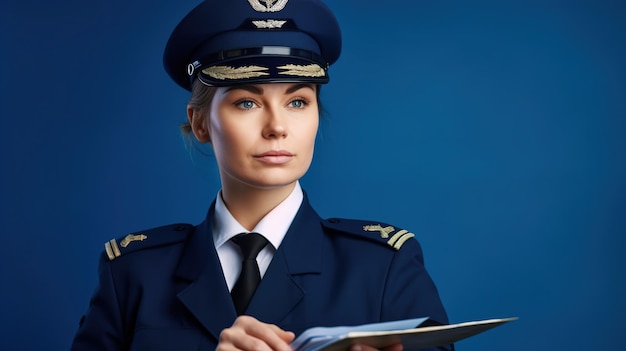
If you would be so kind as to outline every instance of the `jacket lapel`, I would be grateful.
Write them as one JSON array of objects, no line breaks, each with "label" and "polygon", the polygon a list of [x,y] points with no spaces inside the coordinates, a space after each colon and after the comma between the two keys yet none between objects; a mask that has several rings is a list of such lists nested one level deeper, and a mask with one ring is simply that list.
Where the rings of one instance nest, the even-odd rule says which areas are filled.
[{"label": "jacket lapel", "polygon": [[[283,241],[274,256],[260,284],[251,300],[246,313],[264,322],[278,324],[305,296],[305,292],[292,277],[296,275],[307,274],[320,274],[322,266],[322,234],[321,219],[310,205],[306,193],[303,202]],[[212,205],[206,219],[190,236],[183,253],[176,274],[178,278],[188,281],[189,285],[178,293],[178,298],[189,311],[217,341],[222,330],[231,326],[237,317],[232,300],[222,273],[221,266],[212,239],[212,221],[214,205]]]},{"label": "jacket lapel", "polygon": [[188,240],[176,272],[176,276],[191,283],[177,294],[178,298],[209,333],[217,340],[222,330],[232,325],[236,317],[235,309],[222,273],[221,266],[212,239],[212,222],[214,205],[212,205],[205,221],[197,227]]},{"label": "jacket lapel", "polygon": [[276,324],[280,323],[305,295],[304,291],[293,278],[294,275],[307,274],[320,274],[322,265],[322,241],[320,237],[322,235],[321,219],[311,206],[305,193],[303,202],[283,241],[274,256],[263,278],[251,300],[246,313],[255,317],[263,322]]}]

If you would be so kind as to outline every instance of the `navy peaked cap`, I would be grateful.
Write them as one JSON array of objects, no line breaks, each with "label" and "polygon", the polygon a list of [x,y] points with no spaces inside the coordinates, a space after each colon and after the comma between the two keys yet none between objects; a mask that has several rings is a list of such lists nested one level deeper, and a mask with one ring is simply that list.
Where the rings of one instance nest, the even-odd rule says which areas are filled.
[{"label": "navy peaked cap", "polygon": [[193,79],[200,79],[205,85],[218,86],[279,82],[308,82],[323,84],[328,82],[328,67],[338,59],[341,49],[341,34],[339,24],[330,9],[320,0],[205,0],[184,17],[171,34],[164,52],[164,69],[178,85],[190,91]]}]

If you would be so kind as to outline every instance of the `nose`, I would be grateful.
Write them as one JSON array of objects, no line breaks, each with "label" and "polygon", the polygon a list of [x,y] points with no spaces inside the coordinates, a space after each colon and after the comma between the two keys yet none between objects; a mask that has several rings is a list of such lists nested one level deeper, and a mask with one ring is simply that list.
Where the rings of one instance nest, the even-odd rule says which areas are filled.
[{"label": "nose", "polygon": [[266,109],[265,114],[265,125],[263,129],[263,137],[269,139],[283,138],[287,137],[286,117],[282,111],[277,108],[271,107]]}]

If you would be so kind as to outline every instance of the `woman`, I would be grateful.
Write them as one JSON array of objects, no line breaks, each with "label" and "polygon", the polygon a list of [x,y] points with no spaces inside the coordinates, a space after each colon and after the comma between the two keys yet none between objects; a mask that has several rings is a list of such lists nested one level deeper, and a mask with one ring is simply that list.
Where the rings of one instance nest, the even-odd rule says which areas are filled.
[{"label": "woman", "polygon": [[[165,49],[164,65],[175,82],[192,93],[187,109],[189,123],[184,129],[201,143],[211,144],[223,185],[201,225],[176,224],[140,232],[107,242],[99,267],[99,284],[73,343],[72,350],[290,350],[289,343],[305,329],[316,326],[350,325],[428,316],[431,323],[448,323],[435,286],[424,268],[420,246],[409,231],[379,222],[320,218],[312,208],[298,182],[311,164],[318,125],[320,85],[328,82],[328,67],[340,57],[341,35],[335,17],[320,0],[231,0],[227,1],[207,0],[191,11],[174,30]],[[353,350],[374,350],[366,345],[354,345]],[[389,351],[400,350],[402,345],[393,345]]]}]

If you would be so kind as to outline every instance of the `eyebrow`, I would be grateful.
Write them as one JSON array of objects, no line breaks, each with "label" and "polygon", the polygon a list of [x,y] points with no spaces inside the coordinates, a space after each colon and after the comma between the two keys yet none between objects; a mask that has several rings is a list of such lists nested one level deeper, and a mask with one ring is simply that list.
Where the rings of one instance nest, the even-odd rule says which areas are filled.
[{"label": "eyebrow", "polygon": [[309,88],[314,91],[315,91],[314,85],[310,83],[302,83],[294,85],[286,90],[286,94],[290,94],[303,88]]},{"label": "eyebrow", "polygon": [[[248,91],[254,94],[263,95],[263,89],[256,85],[235,85],[237,86],[232,86],[226,89],[226,92],[230,92],[230,91],[239,89]],[[285,90],[285,94],[290,94],[304,88],[309,88],[314,91],[315,91],[314,85],[310,83],[301,83],[292,86]]]},{"label": "eyebrow", "polygon": [[228,92],[235,90],[239,90],[239,89],[248,91],[255,94],[259,94],[259,95],[263,93],[263,89],[259,87],[251,85],[237,85],[229,87],[225,91]]}]

